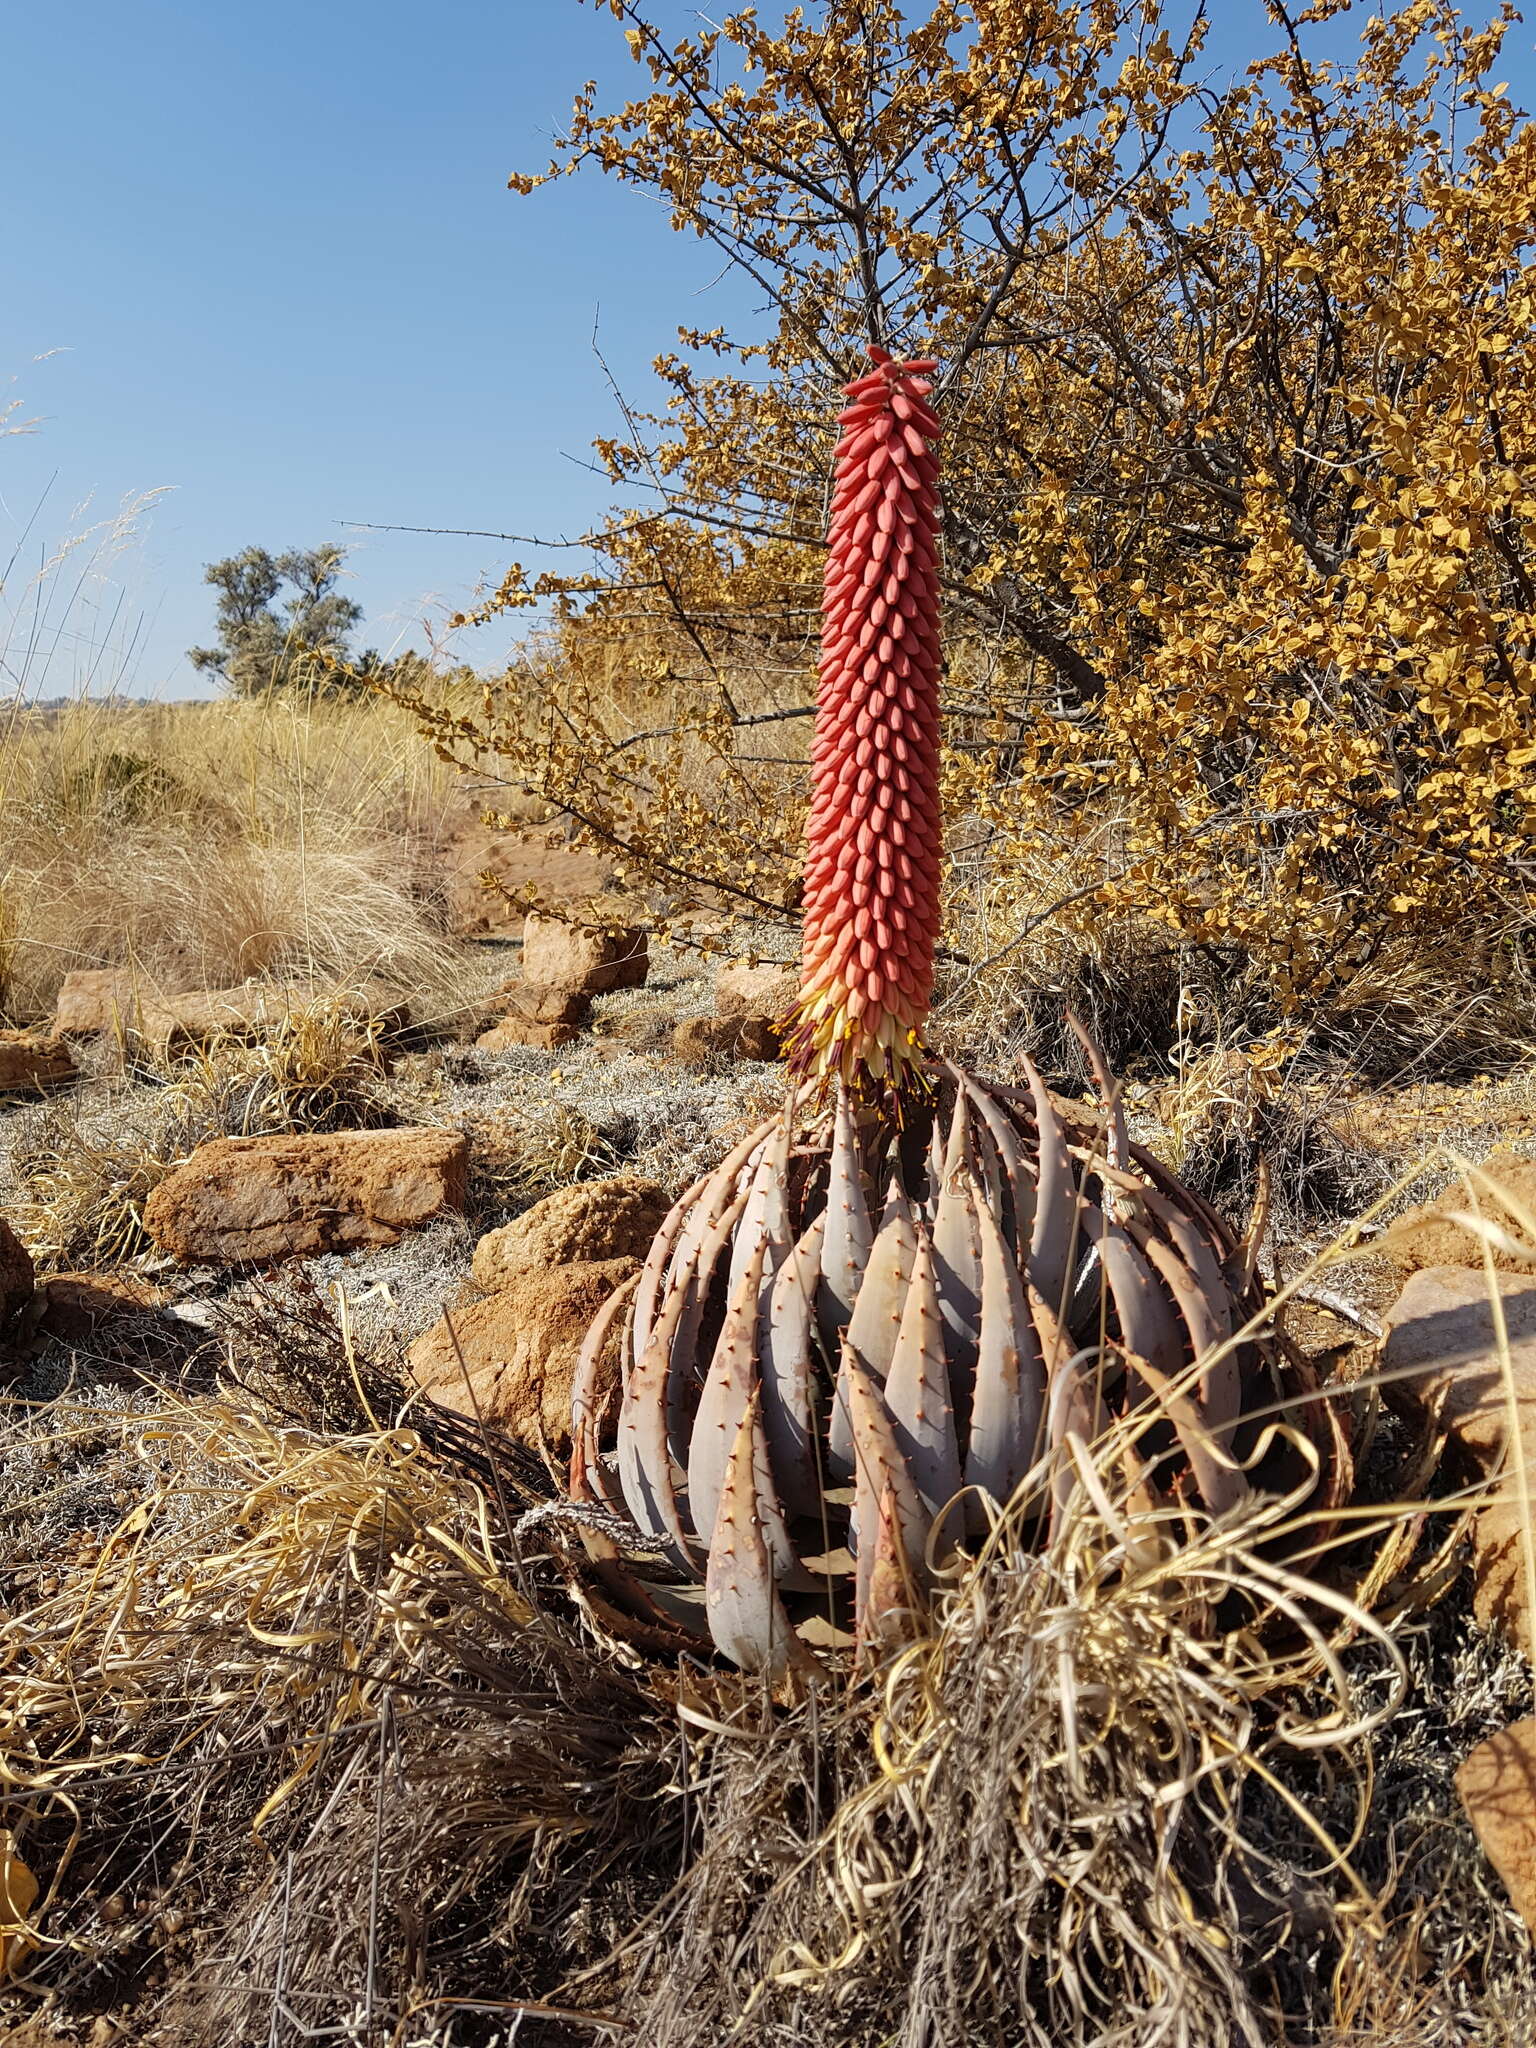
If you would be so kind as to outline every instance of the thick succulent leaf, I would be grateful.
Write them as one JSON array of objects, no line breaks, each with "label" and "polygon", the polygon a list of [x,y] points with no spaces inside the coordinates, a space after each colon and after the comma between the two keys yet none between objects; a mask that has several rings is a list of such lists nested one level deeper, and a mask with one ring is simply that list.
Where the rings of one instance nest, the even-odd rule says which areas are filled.
[{"label": "thick succulent leaf", "polygon": [[768,1289],[793,1244],[788,1205],[787,1174],[791,1129],[787,1113],[757,1156],[741,1218],[734,1240],[728,1288],[732,1297],[759,1241],[764,1245],[763,1291]]},{"label": "thick succulent leaf", "polygon": [[[1103,1361],[1098,1350],[1089,1348],[1061,1361],[1050,1384],[1046,1418],[1047,1446],[1053,1452],[1062,1453],[1069,1434],[1090,1447],[1098,1443],[1108,1422],[1102,1394]],[[1052,1521],[1054,1527],[1061,1511],[1078,1484],[1076,1470],[1070,1458],[1060,1454],[1054,1471]]]},{"label": "thick succulent leaf", "polygon": [[713,1527],[738,1426],[754,1395],[757,1383],[755,1339],[763,1249],[760,1242],[753,1260],[743,1274],[730,1301],[699,1400],[690,1440],[687,1464],[690,1509],[695,1528],[702,1532]]},{"label": "thick succulent leaf", "polygon": [[700,1339],[701,1328],[716,1279],[729,1252],[746,1198],[743,1190],[711,1224],[694,1251],[691,1261],[677,1270],[672,1283],[684,1289],[684,1299],[671,1342],[666,1402],[669,1441],[680,1468],[686,1466],[697,1399],[707,1365]]},{"label": "thick succulent leaf", "polygon": [[[888,1374],[900,1327],[917,1242],[909,1203],[896,1181],[892,1181],[879,1233],[871,1250],[841,1353],[845,1362],[851,1350],[882,1383]],[[846,1478],[852,1471],[853,1443],[850,1409],[841,1366],[827,1440],[829,1469]]]},{"label": "thick succulent leaf", "polygon": [[998,1214],[1006,1237],[1013,1241],[1022,1260],[1027,1255],[1032,1234],[1036,1197],[1035,1169],[1026,1156],[1018,1131],[1005,1103],[986,1088],[963,1076],[965,1090],[980,1113],[1000,1163],[1007,1200]]},{"label": "thick succulent leaf", "polygon": [[927,1185],[921,1214],[931,1231],[934,1225],[945,1176],[946,1141],[942,1119],[935,1102],[931,1121],[926,1152]]},{"label": "thick succulent leaf", "polygon": [[626,1388],[619,1417],[617,1457],[620,1484],[629,1513],[639,1529],[653,1539],[669,1544],[679,1561],[686,1563],[693,1557],[677,1499],[676,1474],[667,1434],[667,1393],[671,1354],[688,1295],[688,1282],[674,1282],[655,1321],[647,1349]]},{"label": "thick succulent leaf", "polygon": [[1045,1382],[1049,1385],[1059,1361],[1071,1354],[1072,1346],[1067,1329],[1053,1306],[1049,1305],[1032,1285],[1026,1284],[1026,1297],[1036,1336]]},{"label": "thick succulent leaf", "polygon": [[1143,1368],[1144,1377],[1175,1430],[1208,1510],[1219,1515],[1245,1498],[1249,1490],[1245,1473],[1221,1454],[1229,1449],[1225,1433],[1217,1428],[1203,1403],[1196,1398],[1185,1380],[1175,1376],[1164,1377],[1149,1365]]},{"label": "thick succulent leaf", "polygon": [[638,1275],[623,1283],[606,1302],[589,1327],[580,1350],[572,1382],[571,1409],[572,1447],[568,1486],[574,1501],[598,1500],[615,1511],[619,1507],[609,1487],[601,1456],[599,1438],[598,1371],[615,1325],[629,1309],[640,1281]]},{"label": "thick succulent leaf", "polygon": [[1123,1349],[1137,1362],[1149,1364],[1164,1376],[1177,1371],[1185,1356],[1180,1326],[1150,1266],[1120,1225],[1103,1217],[1096,1208],[1086,1207],[1083,1214],[1083,1230],[1097,1245],[1104,1277],[1115,1308]]},{"label": "thick succulent leaf", "polygon": [[1218,1259],[1199,1223],[1174,1201],[1157,1191],[1148,1190],[1143,1199],[1148,1216],[1162,1226],[1160,1234],[1168,1239],[1192,1275],[1202,1307],[1200,1313],[1210,1332],[1205,1341],[1196,1341],[1200,1352],[1226,1340],[1233,1328],[1233,1293]]},{"label": "thick succulent leaf", "polygon": [[856,1621],[861,1631],[866,1623],[879,1545],[883,1501],[890,1497],[899,1534],[909,1598],[925,1594],[930,1580],[924,1556],[931,1519],[897,1442],[895,1428],[881,1386],[850,1346],[845,1346],[842,1375],[847,1387],[854,1444],[854,1508],[849,1540],[856,1559],[855,1592]]},{"label": "thick succulent leaf", "polygon": [[857,1646],[861,1655],[867,1648],[887,1651],[919,1635],[925,1602],[908,1554],[895,1487],[888,1483],[880,1497],[875,1541],[863,1592],[857,1627]]},{"label": "thick succulent leaf", "polygon": [[775,1684],[791,1674],[808,1678],[820,1670],[814,1657],[795,1634],[776,1587],[758,1482],[763,1460],[759,1398],[755,1389],[742,1411],[725,1462],[705,1574],[706,1612],[711,1635],[720,1652],[743,1670],[762,1672]]},{"label": "thick succulent leaf", "polygon": [[1045,1386],[1043,1367],[1021,1276],[994,1214],[977,1202],[982,1248],[982,1308],[977,1370],[964,1474],[967,1484],[1005,1504],[1040,1452]]},{"label": "thick succulent leaf", "polygon": [[1129,1160],[1129,1147],[1119,1083],[1112,1075],[1101,1049],[1077,1017],[1069,1012],[1067,1022],[1085,1049],[1099,1094],[1105,1117],[1105,1161],[1112,1170],[1123,1170]]},{"label": "thick succulent leaf", "polygon": [[638,1365],[648,1343],[658,1303],[664,1290],[665,1279],[682,1233],[691,1223],[698,1203],[711,1177],[707,1175],[697,1180],[670,1210],[649,1247],[638,1279],[631,1336],[630,1365]]},{"label": "thick succulent leaf", "polygon": [[1080,1236],[1079,1197],[1066,1137],[1045,1084],[1033,1064],[1026,1060],[1024,1066],[1036,1113],[1038,1158],[1036,1204],[1026,1276],[1050,1309],[1060,1314],[1065,1304],[1068,1277]]},{"label": "thick succulent leaf", "polygon": [[826,1205],[826,1225],[817,1300],[818,1321],[830,1351],[835,1352],[852,1316],[874,1237],[850,1103],[845,1090],[838,1086]]},{"label": "thick succulent leaf", "polygon": [[[1192,1374],[1180,1370],[1171,1387],[1149,1373],[1149,1382],[1162,1399],[1184,1445],[1207,1506],[1218,1514],[1248,1493],[1247,1476],[1228,1461],[1241,1405],[1241,1371],[1236,1351],[1230,1350]],[[1170,1246],[1149,1236],[1145,1254],[1167,1282],[1188,1327],[1192,1359],[1204,1361],[1222,1340],[1222,1321],[1199,1281]]]},{"label": "thick succulent leaf", "polygon": [[980,1241],[971,1198],[972,1180],[969,1170],[969,1116],[963,1090],[957,1096],[947,1142],[933,1228],[933,1260],[946,1351],[955,1398],[962,1415],[969,1412],[980,1324],[981,1261]]},{"label": "thick succulent leaf", "polygon": [[814,1301],[826,1220],[821,1214],[808,1227],[779,1272],[772,1291],[765,1344],[761,1341],[764,1430],[779,1496],[791,1513],[817,1515],[824,1505],[815,1431]]},{"label": "thick succulent leaf", "polygon": [[[885,1385],[884,1399],[892,1421],[896,1443],[931,1520],[936,1522],[942,1510],[954,1500],[963,1482],[931,1243],[926,1231],[920,1229],[896,1347]],[[945,1557],[959,1536],[958,1517],[950,1517],[940,1532],[937,1554]]]},{"label": "thick succulent leaf", "polygon": [[618,1549],[594,1532],[582,1531],[583,1543],[591,1558],[593,1574],[602,1589],[573,1581],[570,1591],[598,1629],[641,1649],[650,1657],[673,1658],[710,1641],[701,1610],[690,1617],[684,1604],[668,1600],[669,1589],[646,1581],[625,1564]]},{"label": "thick succulent leaf", "polygon": [[664,1253],[653,1270],[650,1255],[643,1268],[641,1289],[637,1300],[633,1355],[637,1365],[647,1343],[656,1305],[667,1284],[686,1266],[693,1264],[707,1235],[722,1214],[736,1200],[741,1171],[772,1135],[777,1120],[756,1127],[714,1170],[693,1185],[669,1214],[650,1250]]}]

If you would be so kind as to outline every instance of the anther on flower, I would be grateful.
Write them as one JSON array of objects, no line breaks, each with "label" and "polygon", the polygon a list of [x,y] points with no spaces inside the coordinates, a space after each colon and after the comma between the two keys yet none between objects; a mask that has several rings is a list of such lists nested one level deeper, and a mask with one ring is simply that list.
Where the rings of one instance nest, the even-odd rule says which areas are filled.
[{"label": "anther on flower", "polygon": [[938,796],[940,643],[937,544],[938,419],[928,405],[930,360],[900,362],[871,345],[872,371],[847,386],[829,526],[805,881],[802,987],[789,1037],[790,1065],[799,1073],[897,1092],[921,1056],[921,1030],[930,1004],[939,909],[941,830]]}]

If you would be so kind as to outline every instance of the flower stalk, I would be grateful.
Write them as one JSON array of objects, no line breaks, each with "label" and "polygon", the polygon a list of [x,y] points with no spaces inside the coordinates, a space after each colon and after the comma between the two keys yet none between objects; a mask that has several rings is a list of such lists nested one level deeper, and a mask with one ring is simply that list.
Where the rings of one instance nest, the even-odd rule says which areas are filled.
[{"label": "flower stalk", "polygon": [[937,546],[939,420],[929,405],[931,360],[900,361],[871,345],[872,371],[847,386],[829,527],[805,882],[802,987],[787,1045],[792,1069],[824,1081],[837,1077],[854,1089],[899,1093],[922,1057],[922,1027],[931,1002],[939,908],[942,831],[939,802],[940,603]]}]

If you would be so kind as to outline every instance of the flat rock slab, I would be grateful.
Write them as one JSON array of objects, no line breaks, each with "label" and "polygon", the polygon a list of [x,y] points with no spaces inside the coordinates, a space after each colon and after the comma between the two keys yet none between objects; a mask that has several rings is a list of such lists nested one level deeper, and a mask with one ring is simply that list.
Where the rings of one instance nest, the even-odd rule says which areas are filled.
[{"label": "flat rock slab", "polygon": [[1488,1277],[1483,1270],[1453,1265],[1414,1272],[1388,1313],[1381,1362],[1392,1391],[1426,1404],[1443,1399],[1442,1420],[1476,1465],[1491,1477],[1502,1470],[1497,1495],[1479,1510],[1472,1527],[1474,1613],[1480,1622],[1503,1633],[1530,1654],[1536,1635],[1528,1600],[1533,1578],[1527,1568],[1527,1541],[1514,1460],[1516,1449],[1524,1461],[1531,1496],[1536,1499],[1536,1275],[1499,1272],[1494,1277],[1508,1339],[1509,1381],[1502,1364]]},{"label": "flat rock slab", "polygon": [[409,1021],[405,1008],[396,1002],[352,992],[335,993],[263,983],[250,983],[227,989],[189,991],[170,998],[143,999],[136,1016],[135,1029],[148,1043],[175,1050],[207,1045],[220,1038],[258,1037],[283,1025],[290,1017],[323,1010],[360,1025],[371,1020],[387,1032],[401,1029]]},{"label": "flat rock slab", "polygon": [[1530,1930],[1536,1933],[1536,1719],[1525,1719],[1478,1744],[1458,1770],[1456,1780],[1458,1792],[1484,1850]]},{"label": "flat rock slab", "polygon": [[0,1030],[0,1095],[39,1095],[67,1085],[76,1078],[77,1068],[69,1049],[58,1037],[13,1030]]},{"label": "flat rock slab", "polygon": [[139,979],[129,967],[76,970],[66,975],[58,993],[52,1029],[57,1034],[86,1037],[123,1034],[136,1027],[141,992]]},{"label": "flat rock slab", "polygon": [[[1388,1379],[1405,1393],[1426,1401],[1444,1393],[1446,1425],[1491,1470],[1510,1440],[1511,1410],[1500,1358],[1489,1279],[1482,1270],[1450,1265],[1414,1272],[1386,1315],[1382,1363]],[[1536,1274],[1497,1273],[1494,1278],[1507,1330],[1516,1413],[1531,1456],[1536,1454]]]},{"label": "flat rock slab", "polygon": [[468,1169],[468,1142],[460,1132],[428,1127],[333,1134],[219,1139],[202,1146],[154,1189],[145,1207],[145,1226],[159,1249],[183,1263],[234,1266],[394,1243],[402,1233],[464,1204]]}]

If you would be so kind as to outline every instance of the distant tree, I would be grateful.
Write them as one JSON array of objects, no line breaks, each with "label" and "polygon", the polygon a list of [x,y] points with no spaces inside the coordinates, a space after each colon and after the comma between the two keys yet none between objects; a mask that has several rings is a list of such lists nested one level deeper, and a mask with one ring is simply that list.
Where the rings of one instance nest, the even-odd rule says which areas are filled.
[{"label": "distant tree", "polygon": [[[216,675],[234,694],[247,698],[288,691],[331,694],[350,685],[332,664],[349,660],[348,638],[363,617],[361,607],[336,589],[346,554],[343,547],[329,544],[310,550],[291,550],[276,557],[257,546],[205,567],[205,581],[216,589],[217,646],[188,650],[194,669]],[[377,655],[364,661],[377,666]]]}]

